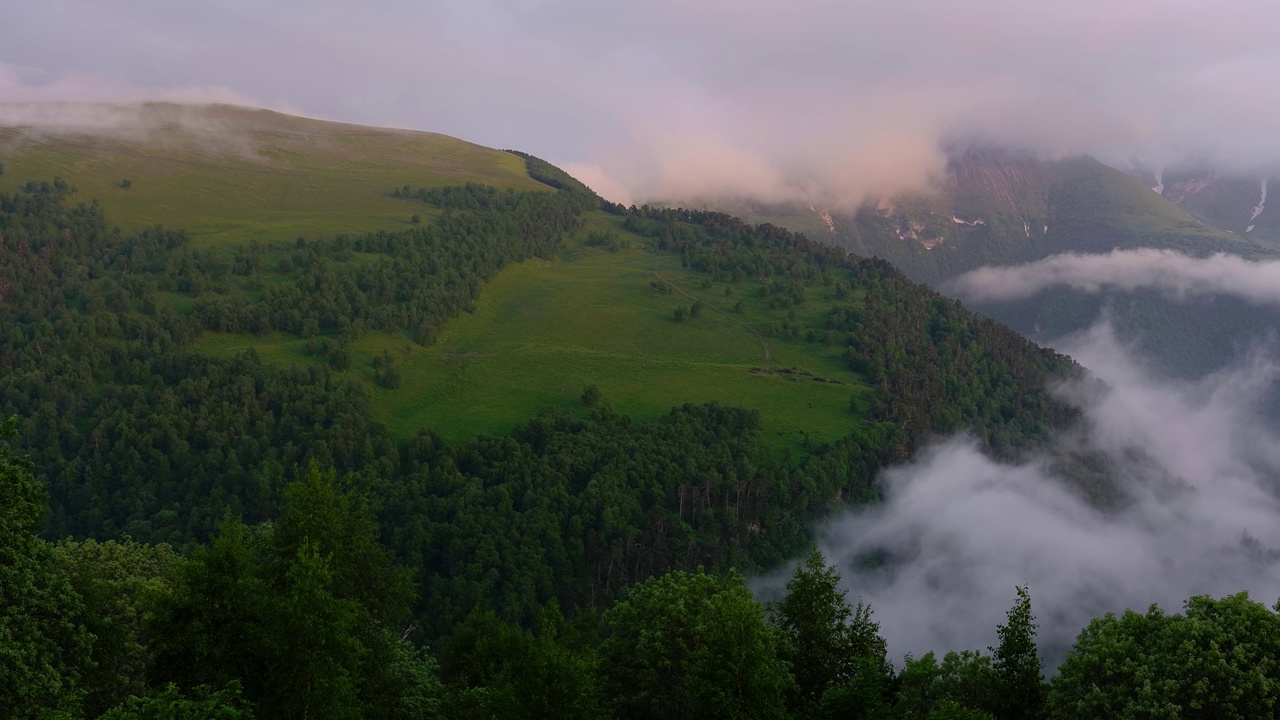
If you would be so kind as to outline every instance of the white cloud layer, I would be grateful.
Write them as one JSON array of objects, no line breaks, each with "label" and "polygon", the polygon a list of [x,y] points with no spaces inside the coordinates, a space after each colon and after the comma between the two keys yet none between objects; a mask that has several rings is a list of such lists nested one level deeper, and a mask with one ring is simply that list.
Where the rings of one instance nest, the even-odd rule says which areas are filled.
[{"label": "white cloud layer", "polygon": [[1234,255],[1216,254],[1206,258],[1195,258],[1170,250],[1136,249],[1115,251],[1105,254],[1060,254],[1018,266],[986,266],[969,272],[948,283],[948,291],[963,299],[973,301],[1015,301],[1029,298],[1047,289],[1065,287],[1089,293],[1151,289],[1179,299],[1223,294],[1261,305],[1280,305],[1280,261],[1249,261]]},{"label": "white cloud layer", "polygon": [[[1258,353],[1246,364],[1191,384],[1155,379],[1117,342],[1109,327],[1101,324],[1063,347],[1106,383],[1105,389],[1066,386],[1060,391],[1084,410],[1083,438],[1111,464],[1126,500],[1117,508],[1101,509],[1086,501],[1051,461],[1006,466],[985,458],[967,438],[951,438],[883,476],[887,498],[883,504],[853,511],[825,525],[820,547],[842,572],[851,596],[870,601],[894,655],[953,649],[983,649],[996,643],[995,628],[1013,602],[1015,585],[1028,585],[1040,626],[1041,650],[1056,664],[1089,620],[1107,611],[1144,610],[1152,602],[1175,612],[1186,598],[1198,594],[1222,595],[1246,590],[1270,605],[1280,594],[1280,565],[1266,550],[1280,547],[1280,442],[1251,405],[1277,377],[1277,364]],[[1080,450],[1080,436],[1058,438],[1059,451]],[[883,567],[869,569],[864,560],[877,555],[890,559]],[[1246,534],[1261,544],[1248,551],[1241,543]],[[761,585],[776,592],[782,575]]]}]

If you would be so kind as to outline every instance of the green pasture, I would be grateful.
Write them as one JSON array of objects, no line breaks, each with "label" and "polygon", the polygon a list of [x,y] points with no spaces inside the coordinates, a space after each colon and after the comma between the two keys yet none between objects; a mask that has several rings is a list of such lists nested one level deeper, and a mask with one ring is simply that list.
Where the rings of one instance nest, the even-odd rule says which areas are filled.
[{"label": "green pasture", "polygon": [[[580,397],[584,386],[596,384],[614,409],[640,419],[657,416],[680,404],[715,401],[758,409],[771,438],[779,447],[800,449],[809,443],[831,441],[856,431],[861,418],[850,410],[850,397],[866,391],[844,364],[839,348],[767,337],[769,357],[759,333],[773,317],[754,283],[702,288],[703,274],[682,269],[679,257],[643,249],[644,239],[631,236],[632,247],[614,252],[585,246],[576,238],[554,261],[532,260],[508,267],[486,286],[475,311],[451,320],[436,344],[425,348],[400,335],[369,333],[353,344],[351,375],[366,381],[374,408],[398,437],[408,437],[422,428],[433,428],[450,442],[485,434],[499,434],[547,409],[583,413]],[[203,351],[226,355],[253,347],[265,361],[287,365],[321,361],[306,354],[306,340],[281,334],[260,338],[244,335],[206,334],[197,345]],[[372,360],[389,350],[401,370],[403,384],[392,390],[375,385]],[[674,309],[691,306],[695,297],[704,301],[701,315],[676,322]],[[663,294],[649,284],[660,276],[676,290]],[[598,213],[589,225],[593,230],[614,221]],[[787,369],[803,371],[826,380],[821,382]],[[745,307],[740,315],[731,309],[741,299]]]},{"label": "green pasture", "polygon": [[314,237],[408,227],[414,212],[427,217],[427,209],[390,197],[393,188],[409,184],[415,187],[475,182],[524,190],[547,189],[527,176],[522,158],[439,134],[372,128],[292,117],[268,111],[224,106],[179,109],[174,106],[156,106],[141,128],[116,128],[104,133],[62,131],[38,134],[21,128],[0,128],[0,159],[6,166],[0,189],[6,190],[28,180],[61,177],[78,189],[78,200],[98,199],[110,210],[110,220],[126,231],[157,225],[187,229],[198,245],[242,244],[248,241],[291,241],[299,236]]}]

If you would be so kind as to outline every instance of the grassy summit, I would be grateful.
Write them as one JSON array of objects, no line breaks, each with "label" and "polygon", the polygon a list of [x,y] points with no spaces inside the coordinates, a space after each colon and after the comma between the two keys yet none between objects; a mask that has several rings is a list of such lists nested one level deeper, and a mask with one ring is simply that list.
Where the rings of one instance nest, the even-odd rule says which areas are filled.
[{"label": "grassy summit", "polygon": [[413,209],[389,196],[390,189],[411,183],[417,186],[453,185],[471,182],[521,190],[546,188],[528,177],[521,158],[440,134],[367,127],[294,117],[270,111],[229,106],[183,106],[158,104],[90,113],[81,106],[69,106],[63,128],[0,128],[0,160],[8,166],[0,185],[6,190],[28,180],[61,177],[79,190],[79,200],[99,199],[109,210],[110,220],[128,232],[156,224],[188,230],[198,245],[239,244],[250,240],[291,241],[295,238],[408,227]]}]

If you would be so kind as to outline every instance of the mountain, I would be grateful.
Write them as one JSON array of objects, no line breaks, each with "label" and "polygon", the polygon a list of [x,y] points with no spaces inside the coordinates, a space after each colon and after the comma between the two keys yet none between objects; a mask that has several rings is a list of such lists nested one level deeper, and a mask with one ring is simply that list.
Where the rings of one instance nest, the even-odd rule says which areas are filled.
[{"label": "mountain", "polygon": [[606,607],[630,584],[671,569],[771,568],[807,546],[811,524],[837,507],[876,499],[878,469],[908,457],[934,434],[969,430],[990,453],[1009,458],[1038,447],[1077,413],[1046,390],[1052,379],[1077,375],[1079,366],[909,280],[885,261],[855,257],[777,227],[750,225],[727,214],[613,206],[544,160],[427,134],[336,125],[241,109],[161,107],[139,114],[142,129],[6,129],[0,200],[0,416],[17,416],[15,443],[50,491],[49,535],[189,545],[212,537],[228,516],[252,525],[280,519],[290,482],[335,472],[379,509],[383,539],[419,579],[415,622],[430,639],[449,634],[477,606],[491,607],[503,620],[533,625],[549,600],[569,609]]},{"label": "mountain", "polygon": [[717,206],[756,222],[773,222],[859,255],[884,257],[917,281],[937,284],[979,266],[1026,263],[1061,252],[1105,252],[1115,248],[1162,247],[1199,255],[1222,251],[1251,257],[1273,257],[1280,251],[1267,234],[1233,234],[1160,197],[1136,178],[1086,156],[1049,160],[999,148],[972,148],[951,154],[945,176],[929,191],[882,199],[847,213],[800,205],[773,206],[745,203]]},{"label": "mountain", "polygon": [[129,232],[156,225],[186,229],[200,245],[294,240],[298,236],[405,228],[411,219],[406,205],[390,196],[389,189],[407,184],[435,186],[473,182],[521,191],[546,188],[528,176],[521,158],[440,134],[368,127],[302,118],[265,110],[223,105],[199,106],[160,104],[114,106],[72,104],[35,106],[37,110],[13,115],[46,124],[0,127],[0,161],[5,162],[8,183],[63,177],[75,186],[83,199],[97,199],[111,208],[112,222]]},{"label": "mountain", "polygon": [[1155,170],[1136,162],[1129,172],[1134,176],[1150,182],[1153,190],[1178,207],[1209,226],[1259,242],[1280,243],[1280,218],[1276,217],[1275,207],[1267,213],[1266,198],[1268,179],[1278,174],[1274,172],[1242,172],[1221,167],[1209,162],[1187,162]]},{"label": "mountain", "polygon": [[[737,203],[730,208],[757,222],[777,223],[856,254],[884,257],[916,281],[947,289],[949,280],[977,267],[1019,265],[1062,253],[1106,253],[1115,249],[1164,248],[1197,257],[1223,252],[1259,261],[1280,258],[1280,236],[1262,197],[1263,181],[1255,176],[1234,175],[1194,166],[1164,170],[1162,186],[1150,170],[1137,165],[1127,173],[1085,156],[1051,160],[995,148],[972,148],[952,153],[945,176],[928,192],[892,197],[844,213],[797,205],[777,206]],[[1124,341],[1138,347],[1157,370],[1176,377],[1196,378],[1227,366],[1270,337],[1280,322],[1280,312],[1224,296],[1192,301],[1150,291],[1085,293],[1058,287],[1018,301],[970,303],[972,308],[1009,326],[1037,342],[1050,344],[1107,318]],[[1275,398],[1276,416],[1280,419],[1280,397]]]}]

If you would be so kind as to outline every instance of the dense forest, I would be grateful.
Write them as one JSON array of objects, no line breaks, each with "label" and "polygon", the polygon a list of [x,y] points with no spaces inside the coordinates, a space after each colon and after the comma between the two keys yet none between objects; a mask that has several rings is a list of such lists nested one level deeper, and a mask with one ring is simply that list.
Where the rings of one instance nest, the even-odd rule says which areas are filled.
[{"label": "dense forest", "polygon": [[[0,198],[0,417],[14,417],[3,459],[0,595],[2,706],[14,717],[721,717],[899,713],[903,717],[1030,717],[1005,706],[1017,682],[1037,713],[1047,698],[1032,645],[1025,597],[1009,616],[1016,649],[890,664],[867,609],[846,607],[821,559],[810,559],[795,583],[826,583],[823,598],[789,600],[767,611],[752,600],[741,574],[779,565],[805,550],[812,522],[843,503],[875,501],[877,470],[907,457],[934,433],[969,428],[993,454],[1014,457],[1074,420],[1073,410],[1047,394],[1048,380],[1080,372],[1071,362],[910,282],[885,262],[851,257],[771,226],[751,227],[725,215],[607,205],[551,165],[526,157],[531,175],[559,191],[519,193],[477,186],[392,191],[429,207],[433,221],[407,229],[230,249],[198,247],[180,230],[155,228],[128,235],[110,227],[102,206],[74,203],[75,189],[57,179]],[[754,281],[782,318],[767,333],[842,348],[849,368],[873,388],[871,407],[850,407],[850,436],[787,458],[766,442],[758,412],[715,404],[686,405],[645,423],[617,413],[595,387],[585,388],[573,412],[549,411],[500,436],[447,445],[427,427],[409,441],[395,442],[349,373],[351,343],[366,332],[394,330],[429,345],[448,321],[472,308],[485,283],[509,263],[553,255],[601,207],[651,246],[720,282]],[[193,342],[207,331],[289,334],[306,340],[316,362],[293,368],[266,363],[251,350],[229,359],[201,355]],[[396,385],[394,362],[378,365],[378,382]],[[829,289],[839,302],[816,308],[815,288]]]},{"label": "dense forest", "polygon": [[782,599],[766,606],[755,601],[738,572],[674,571],[636,582],[608,609],[567,617],[556,602],[546,603],[530,624],[512,624],[478,602],[445,639],[427,651],[411,618],[413,576],[380,541],[373,501],[353,479],[313,465],[281,491],[282,512],[272,522],[250,526],[228,513],[208,545],[185,556],[170,547],[127,540],[47,542],[36,535],[46,498],[30,460],[0,445],[0,678],[0,706],[6,717],[131,720],[286,718],[915,718],[1269,717],[1280,699],[1280,616],[1245,596],[1189,599],[1182,615],[1156,609],[1105,616],[1088,624],[1054,679],[1047,683],[1036,649],[1036,624],[1028,591],[1018,587],[994,648],[890,661],[871,607],[849,603],[835,572],[815,549],[796,570]]}]

